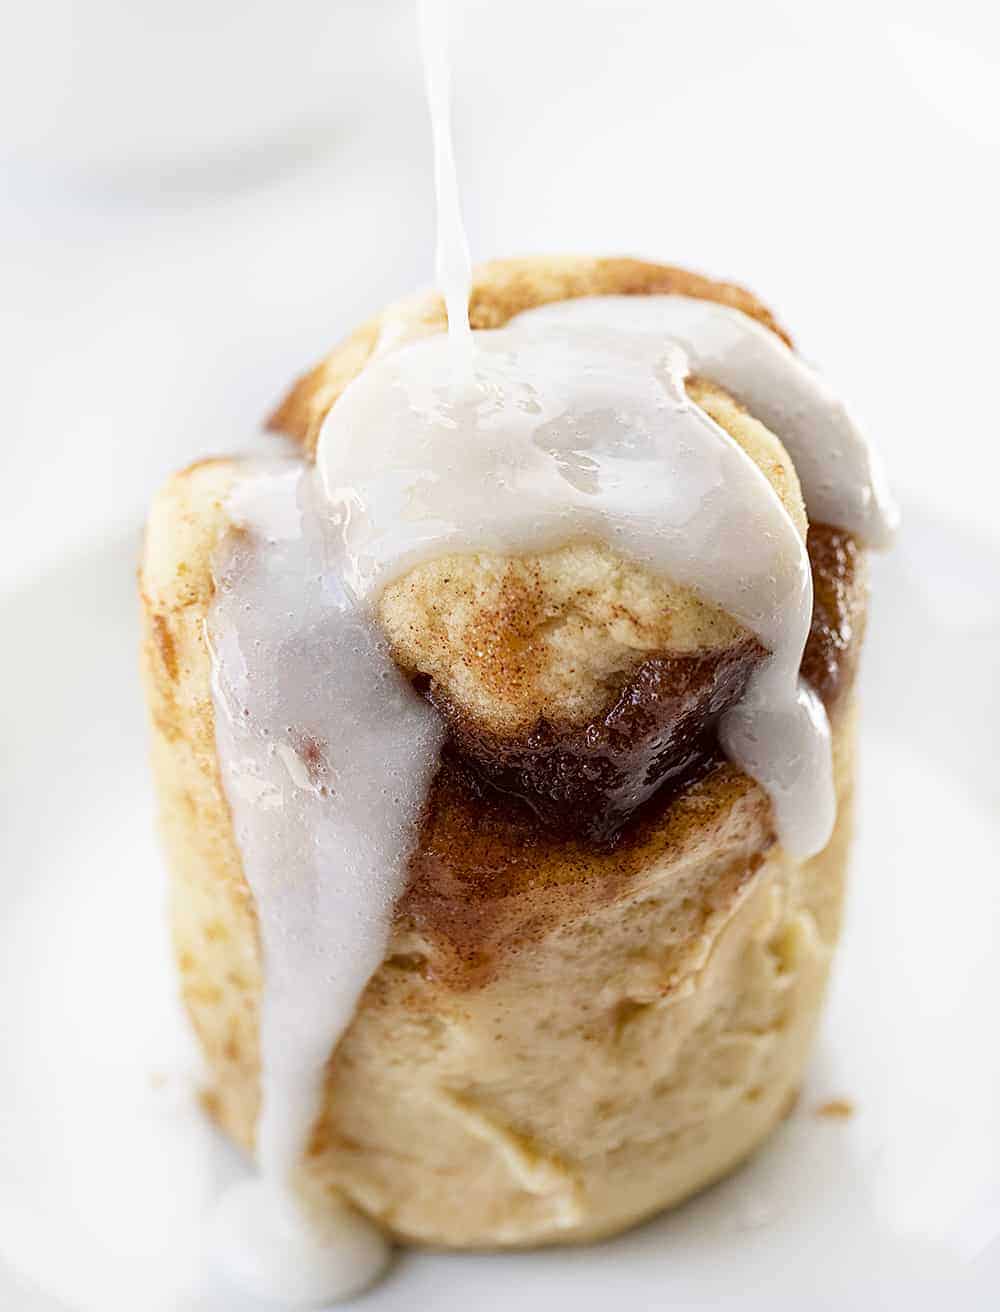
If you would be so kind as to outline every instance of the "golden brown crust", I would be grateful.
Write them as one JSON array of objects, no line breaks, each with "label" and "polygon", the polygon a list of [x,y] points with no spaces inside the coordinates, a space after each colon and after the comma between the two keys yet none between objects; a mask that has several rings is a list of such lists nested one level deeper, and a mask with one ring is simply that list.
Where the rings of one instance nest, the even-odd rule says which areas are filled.
[{"label": "golden brown crust", "polygon": [[252,994],[259,988],[256,910],[244,873],[219,769],[211,691],[211,659],[203,626],[214,591],[211,561],[219,542],[232,528],[224,507],[238,467],[234,460],[202,460],[173,476],[155,501],[147,525],[139,583],[142,614],[141,668],[151,728],[151,763],[158,796],[160,833],[170,870],[170,916],[182,998],[196,1032],[211,1053],[217,1086],[244,1088],[256,1080],[257,1050],[256,1016],[244,1006],[227,1012],[220,1027],[220,1004],[235,985]]},{"label": "golden brown crust", "polygon": [[[675,294],[717,302],[737,308],[765,325],[790,345],[790,339],[769,310],[752,293],[736,284],[716,281],[683,269],[624,257],[603,258],[567,257],[531,257],[491,261],[474,269],[469,306],[470,325],[476,329],[499,329],[517,314],[541,305],[585,296]],[[366,322],[296,383],[267,421],[269,430],[291,438],[312,458],[324,418],[349,383],[360,373],[377,346],[385,313]],[[421,325],[421,332],[442,331],[448,323],[443,301],[436,293],[414,298],[403,311]]]}]

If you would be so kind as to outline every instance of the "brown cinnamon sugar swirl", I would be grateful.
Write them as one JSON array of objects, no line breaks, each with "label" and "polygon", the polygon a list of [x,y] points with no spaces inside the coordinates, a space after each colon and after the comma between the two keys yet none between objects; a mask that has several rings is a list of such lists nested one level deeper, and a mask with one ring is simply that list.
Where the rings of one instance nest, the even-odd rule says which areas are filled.
[{"label": "brown cinnamon sugar swirl", "polygon": [[[635,812],[658,793],[661,806],[724,759],[718,743],[718,725],[723,714],[743,696],[751,672],[767,655],[752,638],[741,638],[726,648],[644,658],[598,715],[581,724],[567,724],[540,717],[524,732],[507,736],[483,728],[426,673],[414,676],[415,687],[440,711],[447,724],[450,756],[477,779],[479,786],[522,801],[550,834],[576,837],[603,849],[614,846]],[[860,643],[866,584],[856,542],[845,532],[820,524],[809,529],[808,545],[815,596],[813,621],[802,664],[803,677],[815,688],[830,712],[852,680]]]},{"label": "brown cinnamon sugar swirl", "polygon": [[[446,722],[447,742],[429,794],[389,946],[328,1066],[322,1108],[313,1133],[303,1184],[320,1209],[342,1195],[400,1238],[453,1245],[520,1245],[581,1239],[612,1232],[716,1179],[753,1149],[783,1115],[799,1083],[837,930],[852,790],[852,685],[866,606],[864,552],[845,531],[808,522],[794,465],[780,440],[707,377],[689,383],[689,394],[748,454],[773,487],[809,550],[816,604],[801,671],[830,708],[838,814],[831,843],[815,857],[794,860],[777,841],[770,805],[762,789],[723,758],[716,729],[766,654],[747,628],[691,592],[590,540],[516,558],[487,553],[446,556],[416,566],[382,592],[377,613],[397,664]],[[258,1118],[261,964],[257,919],[220,776],[205,625],[213,598],[212,556],[233,531],[227,499],[243,465],[232,459],[178,474],[153,508],[142,575],[154,756],[173,885],[172,916],[183,991],[212,1073],[211,1106],[228,1133],[249,1148]],[[575,295],[677,293],[733,306],[778,332],[767,310],[742,290],[639,261],[563,259],[489,264],[477,274],[470,306],[473,327],[497,327],[525,309]],[[437,298],[421,298],[392,310],[361,330],[296,387],[273,420],[311,458],[324,416],[377,349],[392,337],[432,334],[444,326]],[[323,761],[337,744],[313,742]]]}]

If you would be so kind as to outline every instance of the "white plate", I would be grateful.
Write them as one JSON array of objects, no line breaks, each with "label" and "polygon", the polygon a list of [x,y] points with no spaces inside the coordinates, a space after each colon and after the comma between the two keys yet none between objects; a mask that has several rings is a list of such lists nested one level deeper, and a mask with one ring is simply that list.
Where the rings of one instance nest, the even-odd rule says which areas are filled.
[{"label": "white plate", "polygon": [[[1000,1289],[1000,956],[1000,787],[995,762],[1000,729],[1000,552],[912,509],[897,552],[877,566],[877,592],[866,662],[862,813],[848,926],[824,1028],[799,1108],[748,1167],[681,1209],[612,1242],[578,1250],[507,1256],[402,1255],[390,1278],[362,1301],[367,1312],[395,1309],[548,1309],[563,1298],[581,1308],[732,1307],[749,1310],[940,1307],[945,1290],[951,1309],[995,1309]],[[224,1179],[243,1168],[197,1113],[197,1062],[175,1004],[161,911],[162,870],[155,844],[135,656],[134,541],[79,558],[0,609],[5,664],[2,761],[4,914],[0,926],[0,1307],[17,1312],[244,1312],[251,1304],[215,1284],[202,1259],[202,1220]],[[848,1098],[857,1110],[845,1121],[817,1116],[820,1103]]]}]

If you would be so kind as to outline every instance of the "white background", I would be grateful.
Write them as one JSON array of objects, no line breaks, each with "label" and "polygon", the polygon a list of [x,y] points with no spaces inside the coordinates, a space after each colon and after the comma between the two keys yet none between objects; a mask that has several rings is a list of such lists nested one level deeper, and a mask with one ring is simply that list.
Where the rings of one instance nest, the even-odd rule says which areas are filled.
[{"label": "white background", "polygon": [[[126,4],[123,0],[41,0],[4,8],[0,22],[0,146],[7,176],[1,207],[0,373],[3,380],[0,588],[22,589],[78,542],[135,529],[152,488],[181,461],[243,445],[289,380],[366,313],[431,276],[433,207],[427,132],[410,5],[402,0]],[[995,402],[1000,212],[1000,48],[995,7],[972,0],[814,4],[806,0],[702,0],[698,3],[578,3],[565,0],[455,3],[457,153],[474,256],[568,250],[645,255],[743,281],[774,305],[801,345],[854,404],[886,451],[897,485],[991,531],[995,520],[998,422]]]},{"label": "white background", "polygon": [[[774,306],[802,347],[869,423],[909,514],[896,554],[880,565],[866,681],[865,794],[850,924],[826,1026],[801,1112],[751,1168],[676,1216],[607,1247],[526,1259],[408,1257],[370,1307],[544,1307],[570,1295],[582,1306],[689,1306],[789,1309],[941,1306],[938,1291],[970,1273],[952,1307],[995,1308],[1000,1221],[998,781],[1000,624],[997,403],[1000,49],[994,6],[964,1],[815,5],[806,0],[592,3],[546,0],[455,3],[456,149],[474,256],[556,251],[637,254],[744,281]],[[0,870],[7,899],[0,922],[0,1308],[55,1308],[30,1285],[86,1312],[245,1312],[243,1304],[192,1291],[203,1208],[232,1164],[195,1114],[165,961],[134,649],[133,565],[145,505],[158,482],[189,458],[245,447],[291,377],[380,304],[430,279],[434,243],[429,144],[410,3],[316,0],[37,0],[0,9],[0,378],[3,388],[0,500]],[[859,1104],[848,1125],[818,1123],[815,1102],[845,1093]]]}]

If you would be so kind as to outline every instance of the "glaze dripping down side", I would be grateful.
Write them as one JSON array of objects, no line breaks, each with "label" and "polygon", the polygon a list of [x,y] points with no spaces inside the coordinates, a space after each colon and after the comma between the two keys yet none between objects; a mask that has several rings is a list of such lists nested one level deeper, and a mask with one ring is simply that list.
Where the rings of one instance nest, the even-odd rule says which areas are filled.
[{"label": "glaze dripping down side", "polygon": [[296,461],[253,468],[238,484],[227,509],[234,524],[215,561],[215,594],[207,625],[213,660],[213,703],[219,764],[243,866],[257,912],[265,986],[260,1021],[261,1085],[256,1141],[258,1177],[223,1198],[215,1225],[219,1259],[237,1282],[263,1296],[310,1302],[344,1296],[368,1283],[387,1261],[388,1249],[378,1230],[344,1205],[318,1223],[301,1211],[297,1178],[322,1097],[325,1063],[354,1014],[357,999],[384,956],[396,904],[404,889],[420,811],[437,764],[443,727],[434,711],[416,695],[393,664],[383,637],[342,586],[331,547],[312,508],[314,475]]}]

